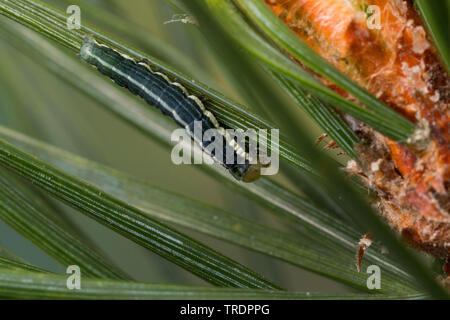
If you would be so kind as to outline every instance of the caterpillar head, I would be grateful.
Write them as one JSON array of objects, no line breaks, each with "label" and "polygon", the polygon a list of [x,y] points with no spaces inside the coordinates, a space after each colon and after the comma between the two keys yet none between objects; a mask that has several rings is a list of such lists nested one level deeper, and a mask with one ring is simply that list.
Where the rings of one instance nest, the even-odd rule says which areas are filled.
[{"label": "caterpillar head", "polygon": [[270,159],[265,156],[258,156],[258,159],[256,164],[249,164],[247,169],[243,176],[242,177],[242,181],[248,183],[253,182],[259,179],[261,175],[261,172],[262,168],[266,168],[270,166]]}]

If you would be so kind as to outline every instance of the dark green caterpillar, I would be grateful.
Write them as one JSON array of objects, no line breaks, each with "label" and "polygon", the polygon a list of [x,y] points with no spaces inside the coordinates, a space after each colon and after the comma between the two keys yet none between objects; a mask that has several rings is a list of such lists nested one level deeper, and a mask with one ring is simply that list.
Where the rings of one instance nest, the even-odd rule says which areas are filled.
[{"label": "dark green caterpillar", "polygon": [[[86,36],[80,49],[80,56],[82,60],[94,66],[103,74],[110,78],[119,85],[126,88],[132,93],[141,97],[150,105],[154,106],[170,117],[190,135],[204,151],[208,153],[214,160],[224,166],[236,179],[246,182],[253,182],[261,176],[261,164],[251,164],[245,152],[234,139],[230,139],[225,129],[221,127],[212,113],[206,109],[200,99],[193,95],[189,95],[188,91],[180,84],[176,82],[171,82],[167,76],[159,72],[154,72],[146,61],[136,61],[107,46],[97,43],[92,36]],[[216,129],[221,134],[224,141],[223,155],[227,154],[227,148],[233,147],[234,161],[230,164],[223,161],[224,157],[209,153],[202,138],[194,136],[194,124],[200,120],[202,127],[202,137],[207,129]],[[237,160],[239,156],[244,157],[245,161],[240,164]]]}]

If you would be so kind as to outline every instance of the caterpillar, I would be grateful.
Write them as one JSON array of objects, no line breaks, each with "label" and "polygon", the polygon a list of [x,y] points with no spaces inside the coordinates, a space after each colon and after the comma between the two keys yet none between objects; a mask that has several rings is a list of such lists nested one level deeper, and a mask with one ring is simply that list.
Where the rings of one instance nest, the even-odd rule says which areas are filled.
[{"label": "caterpillar", "polygon": [[[213,114],[207,110],[199,97],[189,94],[188,90],[178,82],[172,82],[165,74],[153,70],[147,60],[136,61],[132,58],[96,41],[92,36],[86,36],[80,48],[79,57],[85,62],[93,66],[101,73],[107,76],[117,84],[145,100],[148,104],[157,108],[164,114],[172,118],[180,127],[184,128],[190,137],[208,154],[218,163],[227,169],[233,177],[240,181],[247,182],[252,182],[260,178],[262,166],[259,161],[251,161],[249,154],[245,152],[244,147],[237,143],[219,123]],[[223,137],[223,155],[227,154],[227,148],[232,148],[234,160],[231,164],[224,160],[224,156],[220,157],[208,150],[206,143],[194,135],[194,122],[201,122],[202,137],[207,130],[214,129]],[[238,157],[243,157],[245,161],[238,161]]]}]

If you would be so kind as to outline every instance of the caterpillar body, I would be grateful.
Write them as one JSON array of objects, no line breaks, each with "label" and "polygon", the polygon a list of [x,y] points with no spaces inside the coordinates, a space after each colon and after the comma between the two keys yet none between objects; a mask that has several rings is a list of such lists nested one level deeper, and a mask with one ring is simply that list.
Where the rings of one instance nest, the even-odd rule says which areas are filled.
[{"label": "caterpillar body", "polygon": [[[164,114],[171,117],[178,125],[182,127],[197,144],[217,162],[223,166],[238,180],[246,182],[253,182],[261,176],[261,163],[250,163],[249,157],[242,146],[238,144],[218,122],[214,115],[204,107],[201,99],[194,95],[190,95],[186,88],[176,82],[171,82],[167,76],[160,72],[153,71],[150,66],[145,60],[137,61],[105,45],[99,43],[91,36],[86,36],[80,48],[79,57],[84,61],[93,66],[101,73],[107,76],[120,86],[127,88],[130,92],[143,98],[148,104],[157,108]],[[194,136],[194,122],[201,122],[202,137],[205,132],[210,129],[217,129],[224,141],[223,155],[227,154],[227,148],[233,147],[234,161],[225,161],[225,156],[219,157],[209,151],[202,139]],[[237,161],[239,157],[244,157],[245,161]]]}]

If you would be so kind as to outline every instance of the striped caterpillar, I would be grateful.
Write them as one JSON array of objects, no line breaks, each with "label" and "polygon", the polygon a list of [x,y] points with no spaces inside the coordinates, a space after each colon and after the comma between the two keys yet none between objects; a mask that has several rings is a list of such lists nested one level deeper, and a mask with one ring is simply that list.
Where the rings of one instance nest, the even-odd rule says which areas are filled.
[{"label": "striped caterpillar", "polygon": [[[141,97],[150,105],[157,107],[162,113],[172,118],[180,127],[184,128],[191,138],[218,163],[225,167],[238,181],[253,182],[261,176],[261,163],[251,163],[249,155],[240,144],[235,141],[224,128],[220,126],[214,115],[206,109],[201,100],[196,95],[190,95],[186,88],[177,82],[173,82],[164,74],[152,70],[148,62],[144,60],[137,61],[105,45],[99,43],[91,36],[86,36],[80,48],[79,56],[84,61],[98,69],[98,71],[112,79],[115,83],[127,89],[132,93]],[[207,150],[207,146],[203,140],[194,136],[194,122],[201,122],[202,137],[207,130],[214,129],[221,135],[224,141],[223,155],[227,154],[227,148],[232,148],[234,160],[231,164],[224,161],[224,157],[219,157]],[[239,157],[243,157],[246,161],[237,161]]]}]

